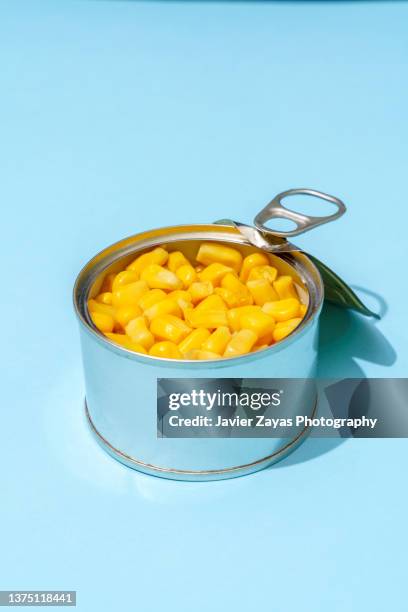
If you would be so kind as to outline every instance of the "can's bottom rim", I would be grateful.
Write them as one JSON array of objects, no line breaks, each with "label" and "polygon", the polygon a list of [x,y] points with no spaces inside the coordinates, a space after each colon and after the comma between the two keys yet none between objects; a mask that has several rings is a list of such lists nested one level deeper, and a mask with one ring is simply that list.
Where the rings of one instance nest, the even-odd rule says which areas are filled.
[{"label": "can's bottom rim", "polygon": [[[310,430],[310,426],[306,426],[300,433],[283,447],[271,454],[253,462],[233,467],[214,470],[186,470],[174,468],[166,468],[147,463],[133,457],[114,447],[97,429],[91,418],[88,408],[87,403],[85,398],[85,413],[87,420],[92,432],[103,449],[107,452],[114,458],[129,467],[149,475],[168,479],[188,481],[206,481],[226,479],[238,477],[250,474],[263,469],[283,459],[297,448],[304,440],[307,436]],[[312,419],[315,415],[317,410],[317,397],[315,403],[311,416]]]}]

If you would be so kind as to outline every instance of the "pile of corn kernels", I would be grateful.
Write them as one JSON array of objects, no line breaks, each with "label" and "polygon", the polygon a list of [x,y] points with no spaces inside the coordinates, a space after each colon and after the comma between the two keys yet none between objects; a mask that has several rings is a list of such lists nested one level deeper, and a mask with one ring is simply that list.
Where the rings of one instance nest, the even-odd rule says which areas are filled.
[{"label": "pile of corn kernels", "polygon": [[208,360],[234,357],[266,348],[288,336],[300,323],[306,312],[306,306],[300,301],[292,277],[278,274],[266,254],[255,252],[243,258],[239,250],[216,243],[205,242],[200,245],[196,258],[198,265],[192,265],[180,251],[170,252],[160,246],[137,257],[124,271],[107,275],[101,288],[101,293],[87,302],[93,324],[111,341],[130,350],[156,357],[175,359]]}]

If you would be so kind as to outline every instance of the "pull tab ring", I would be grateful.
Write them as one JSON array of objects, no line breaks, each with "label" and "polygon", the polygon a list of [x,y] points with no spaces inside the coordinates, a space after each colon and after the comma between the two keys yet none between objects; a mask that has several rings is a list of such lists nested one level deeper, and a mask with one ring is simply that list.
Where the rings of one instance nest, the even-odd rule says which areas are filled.
[{"label": "pull tab ring", "polygon": [[[298,188],[285,191],[279,194],[260,211],[256,216],[254,220],[254,224],[258,230],[266,234],[286,238],[298,235],[320,225],[333,221],[343,215],[346,211],[346,206],[341,200],[333,196],[312,189],[302,188]],[[294,195],[306,195],[315,197],[333,203],[337,207],[337,211],[331,215],[321,216],[313,216],[307,215],[293,211],[283,206],[281,201],[285,198]],[[265,226],[266,222],[276,218],[283,218],[294,222],[297,227],[290,231],[280,231],[271,229]]]}]

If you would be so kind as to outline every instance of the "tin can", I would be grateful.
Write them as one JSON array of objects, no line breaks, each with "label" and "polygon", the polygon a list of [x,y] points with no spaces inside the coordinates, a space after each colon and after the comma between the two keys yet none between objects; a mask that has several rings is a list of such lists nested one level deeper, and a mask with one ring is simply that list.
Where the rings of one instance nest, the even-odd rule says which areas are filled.
[{"label": "tin can", "polygon": [[[157,246],[163,246],[170,251],[179,250],[192,260],[202,241],[218,242],[239,249],[244,256],[255,251],[254,246],[237,226],[212,224],[175,226],[144,232],[125,239],[107,248],[94,257],[80,272],[74,288],[74,304],[79,321],[86,390],[86,415],[92,430],[100,444],[114,457],[128,466],[149,474],[178,480],[214,480],[239,476],[259,470],[279,460],[295,449],[307,433],[307,428],[291,438],[182,438],[173,439],[157,437],[157,378],[245,378],[249,377],[283,379],[292,378],[311,379],[315,375],[319,318],[324,295],[322,282],[319,272],[308,256],[296,249],[269,253],[271,264],[277,268],[280,274],[288,274],[293,277],[303,301],[308,305],[306,315],[297,329],[286,339],[263,350],[234,358],[208,361],[169,360],[138,354],[118,346],[99,333],[91,321],[87,307],[87,300],[97,295],[106,274],[120,271],[137,256]],[[315,409],[317,395],[309,387],[299,388],[292,409],[313,416]]]}]

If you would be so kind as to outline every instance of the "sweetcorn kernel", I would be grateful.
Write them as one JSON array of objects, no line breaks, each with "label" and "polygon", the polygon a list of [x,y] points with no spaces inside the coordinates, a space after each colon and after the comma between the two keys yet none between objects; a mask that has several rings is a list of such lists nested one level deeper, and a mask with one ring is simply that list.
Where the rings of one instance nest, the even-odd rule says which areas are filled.
[{"label": "sweetcorn kernel", "polygon": [[243,314],[255,312],[261,312],[261,306],[251,305],[247,305],[249,306],[244,306],[231,309],[227,313],[228,322],[229,326],[233,331],[237,331],[241,329],[240,321]]},{"label": "sweetcorn kernel", "polygon": [[102,303],[97,301],[93,299],[89,299],[88,302],[88,308],[90,312],[98,312],[103,314],[107,314],[113,317],[114,319],[115,315],[115,310],[113,306],[111,305]]},{"label": "sweetcorn kernel", "polygon": [[205,282],[206,281],[212,282],[213,286],[216,287],[220,285],[220,283],[225,275],[232,272],[232,268],[221,263],[216,262],[208,265],[200,274],[200,280]]},{"label": "sweetcorn kernel", "polygon": [[249,329],[253,331],[257,334],[257,339],[264,338],[268,334],[272,333],[275,327],[275,322],[273,318],[261,311],[245,313],[241,316],[240,320],[240,324],[242,328]]},{"label": "sweetcorn kernel", "polygon": [[221,297],[213,294],[207,297],[199,303],[196,307],[196,311],[209,310],[227,310],[227,306]]},{"label": "sweetcorn kernel", "polygon": [[137,305],[140,298],[143,294],[147,293],[148,289],[147,283],[144,280],[140,280],[135,282],[129,283],[122,286],[120,288],[113,292],[112,303],[115,308],[119,308],[125,306],[130,306]]},{"label": "sweetcorn kernel", "polygon": [[226,348],[224,353],[224,357],[232,357],[245,354],[251,351],[252,348],[258,339],[257,335],[254,331],[246,329],[242,329],[233,335]]},{"label": "sweetcorn kernel", "polygon": [[240,280],[245,283],[248,279],[251,270],[256,267],[265,265],[265,266],[269,264],[269,259],[267,255],[262,253],[257,252],[249,255],[244,258],[240,274]]},{"label": "sweetcorn kernel", "polygon": [[172,342],[168,341],[162,341],[156,343],[151,347],[149,351],[149,355],[151,356],[170,359],[182,359],[183,357],[177,345]]},{"label": "sweetcorn kernel", "polygon": [[141,271],[140,278],[147,283],[150,288],[166,289],[169,290],[181,289],[183,285],[181,280],[176,275],[176,274],[157,264],[150,264]]},{"label": "sweetcorn kernel", "polygon": [[255,280],[264,279],[271,283],[275,281],[278,275],[278,271],[275,267],[268,265],[262,265],[264,266],[259,266],[252,268],[248,276],[248,280]]},{"label": "sweetcorn kernel", "polygon": [[159,316],[167,314],[171,314],[177,316],[181,316],[182,311],[177,301],[167,296],[165,299],[158,302],[154,304],[143,312],[144,316],[150,321]]},{"label": "sweetcorn kernel", "polygon": [[281,322],[298,316],[299,312],[300,304],[298,299],[292,298],[282,300],[274,301],[265,303],[262,307],[263,312],[273,317],[277,322]]},{"label": "sweetcorn kernel", "polygon": [[139,280],[139,275],[132,271],[125,270],[120,272],[116,275],[112,285],[112,293],[119,289],[123,286],[130,283],[135,282]]},{"label": "sweetcorn kernel", "polygon": [[230,247],[214,243],[202,243],[200,247],[196,258],[199,263],[206,265],[213,263],[221,263],[232,268],[237,272],[239,272],[242,264],[242,256],[240,252]]},{"label": "sweetcorn kernel", "polygon": [[140,307],[136,305],[131,306],[125,306],[117,309],[115,315],[115,320],[119,323],[120,327],[124,329],[129,322],[142,314]]},{"label": "sweetcorn kernel", "polygon": [[215,294],[220,296],[229,308],[233,308],[246,305],[253,305],[253,299],[250,293],[245,288],[245,292],[236,292],[220,287],[214,290]]},{"label": "sweetcorn kernel", "polygon": [[203,343],[210,337],[210,333],[207,329],[203,328],[197,328],[190,332],[190,334],[178,345],[180,352],[184,355],[194,349],[200,349]]},{"label": "sweetcorn kernel", "polygon": [[280,276],[275,282],[274,280],[273,286],[280,299],[294,298],[298,300],[298,296],[294,284],[292,277],[286,275],[284,276]]},{"label": "sweetcorn kernel", "polygon": [[277,294],[269,282],[265,279],[260,279],[258,280],[248,281],[247,286],[256,304],[261,306],[267,302],[279,299]]},{"label": "sweetcorn kernel", "polygon": [[94,311],[90,313],[91,318],[95,326],[102,332],[112,332],[114,327],[114,321],[113,317],[108,314]]},{"label": "sweetcorn kernel", "polygon": [[191,285],[189,290],[192,300],[193,304],[196,304],[207,297],[212,294],[214,290],[211,281],[207,281],[205,282],[195,282]]},{"label": "sweetcorn kernel", "polygon": [[159,289],[152,289],[140,297],[138,301],[138,306],[144,311],[146,310],[155,304],[166,299],[167,295],[163,290]]},{"label": "sweetcorn kernel", "polygon": [[285,338],[296,329],[302,320],[299,316],[296,318],[290,319],[286,321],[278,323],[275,327],[273,334],[274,341],[277,342]]},{"label": "sweetcorn kernel", "polygon": [[112,293],[110,292],[103,292],[96,296],[95,300],[99,303],[110,305],[112,304]]},{"label": "sweetcorn kernel", "polygon": [[187,264],[180,266],[176,271],[176,275],[181,281],[184,288],[187,288],[191,286],[191,284],[197,280],[197,274],[194,268],[191,264],[187,263]]},{"label": "sweetcorn kernel", "polygon": [[174,300],[179,304],[181,299],[182,301],[183,302],[191,302],[192,298],[190,292],[186,290],[174,290],[167,294],[169,298],[175,299]]},{"label": "sweetcorn kernel", "polygon": [[161,340],[168,340],[178,344],[191,332],[191,328],[181,319],[173,315],[167,314],[156,318],[151,322],[150,329],[151,333],[157,338]]},{"label": "sweetcorn kernel", "polygon": [[186,322],[193,328],[202,328],[213,329],[224,326],[228,326],[227,311],[225,310],[199,310],[190,308],[185,311]]},{"label": "sweetcorn kernel", "polygon": [[229,341],[231,340],[231,333],[228,327],[223,326],[218,328],[203,342],[202,347],[203,350],[212,352],[221,355],[223,354]]},{"label": "sweetcorn kernel", "polygon": [[168,254],[166,250],[160,247],[158,247],[147,253],[141,255],[135,259],[132,263],[128,265],[126,269],[136,272],[136,274],[140,275],[143,269],[152,264],[156,264],[160,266],[165,265],[168,259]]},{"label": "sweetcorn kernel", "polygon": [[154,337],[150,330],[147,328],[145,318],[141,316],[133,319],[127,324],[125,329],[128,337],[134,342],[141,345],[146,349],[151,348],[155,341]]},{"label": "sweetcorn kernel", "polygon": [[189,264],[189,262],[182,252],[178,251],[174,251],[176,252],[171,252],[168,257],[167,266],[169,270],[175,273],[179,267],[183,266],[184,265]]}]

